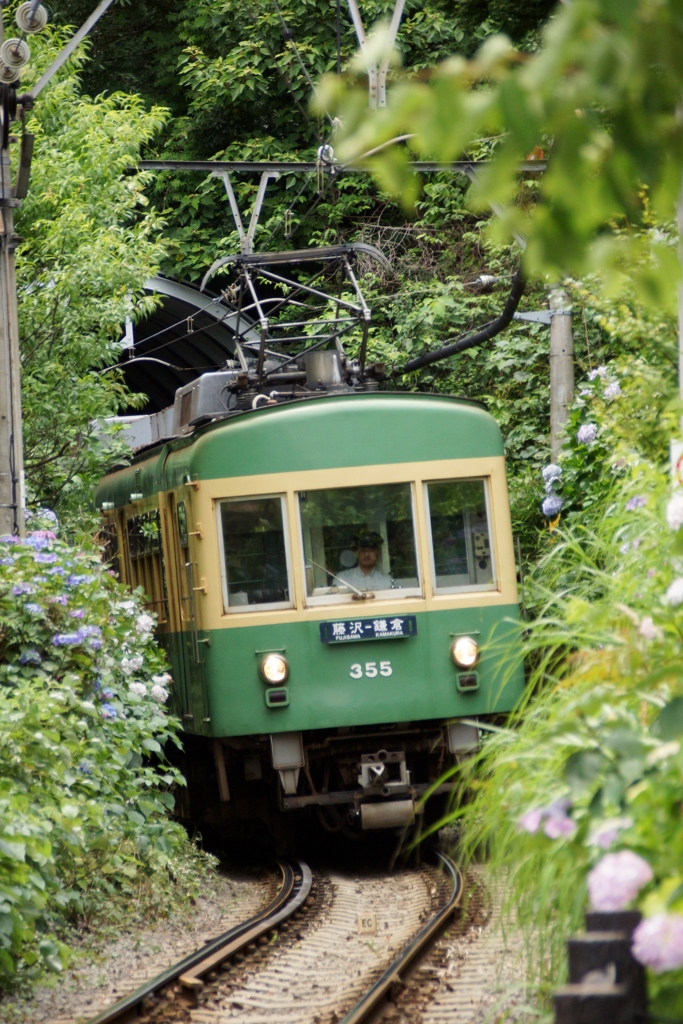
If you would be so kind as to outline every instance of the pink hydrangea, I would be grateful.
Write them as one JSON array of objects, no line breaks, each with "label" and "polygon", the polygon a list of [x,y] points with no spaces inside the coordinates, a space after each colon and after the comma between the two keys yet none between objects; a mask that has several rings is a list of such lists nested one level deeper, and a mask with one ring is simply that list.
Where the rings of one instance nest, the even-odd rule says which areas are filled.
[{"label": "pink hydrangea", "polygon": [[637,896],[639,892],[653,877],[653,872],[647,861],[631,851],[625,850],[616,853],[605,855],[588,874],[588,888],[592,908],[597,911],[615,911],[624,909]]},{"label": "pink hydrangea", "polygon": [[660,914],[643,920],[636,928],[633,934],[633,955],[640,963],[658,973],[683,967],[683,916],[676,914]]},{"label": "pink hydrangea", "polygon": [[541,809],[535,809],[525,813],[521,818],[518,826],[520,831],[526,831],[534,835],[538,830],[543,819],[543,813]]},{"label": "pink hydrangea", "polygon": [[544,826],[544,832],[547,837],[551,839],[556,839],[562,837],[567,838],[573,835],[577,828],[576,824],[570,817],[557,815],[548,817]]}]

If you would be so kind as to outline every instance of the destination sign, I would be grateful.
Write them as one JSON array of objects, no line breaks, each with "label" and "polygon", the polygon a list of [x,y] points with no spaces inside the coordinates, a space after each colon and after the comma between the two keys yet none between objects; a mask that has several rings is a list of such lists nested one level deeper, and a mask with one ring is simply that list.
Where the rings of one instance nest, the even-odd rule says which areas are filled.
[{"label": "destination sign", "polygon": [[378,617],[368,619],[338,620],[320,623],[320,638],[323,643],[344,643],[368,640],[387,639],[394,639],[417,635],[417,621],[414,615]]}]

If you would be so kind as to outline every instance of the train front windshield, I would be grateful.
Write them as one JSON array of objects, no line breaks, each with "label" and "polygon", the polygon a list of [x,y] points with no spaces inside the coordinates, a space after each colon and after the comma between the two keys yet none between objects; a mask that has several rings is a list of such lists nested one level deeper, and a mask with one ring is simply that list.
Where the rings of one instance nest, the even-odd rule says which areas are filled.
[{"label": "train front windshield", "polygon": [[306,568],[306,587],[309,603],[332,603],[348,600],[354,592],[372,592],[395,596],[421,595],[415,539],[413,487],[408,483],[325,489],[298,493]]}]

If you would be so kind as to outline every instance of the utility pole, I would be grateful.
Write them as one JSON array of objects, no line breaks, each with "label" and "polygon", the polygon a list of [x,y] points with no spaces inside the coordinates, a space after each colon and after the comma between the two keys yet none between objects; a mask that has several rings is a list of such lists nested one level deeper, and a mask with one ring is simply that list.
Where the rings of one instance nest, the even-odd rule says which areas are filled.
[{"label": "utility pole", "polygon": [[[14,254],[19,240],[14,231],[14,211],[27,193],[34,137],[25,131],[25,116],[40,92],[113,1],[103,0],[29,92],[17,97],[17,86],[22,67],[30,60],[30,50],[24,37],[41,31],[47,23],[47,13],[37,0],[28,0],[17,9],[15,17],[20,36],[4,40],[4,22],[2,10],[7,0],[0,0],[0,344],[0,535],[15,534],[23,535],[25,531],[25,497],[19,339],[15,262]],[[10,124],[19,119],[22,124],[21,147],[16,182],[12,183],[10,156]]]},{"label": "utility pole", "polygon": [[573,398],[574,390],[574,349],[572,323],[572,310],[566,292],[561,289],[556,289],[551,292],[549,300],[550,314],[550,428],[551,458],[553,462],[557,461],[562,443],[562,436],[568,417],[568,410]]}]

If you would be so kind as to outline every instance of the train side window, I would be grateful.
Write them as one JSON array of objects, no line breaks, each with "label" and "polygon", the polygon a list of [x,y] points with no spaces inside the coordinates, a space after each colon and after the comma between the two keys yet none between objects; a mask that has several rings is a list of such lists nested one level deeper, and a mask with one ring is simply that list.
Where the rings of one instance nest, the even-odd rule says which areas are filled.
[{"label": "train side window", "polygon": [[109,567],[118,580],[121,578],[120,569],[120,558],[119,543],[117,525],[115,521],[107,521],[100,527],[100,537],[102,545],[102,562]]},{"label": "train side window", "polygon": [[288,608],[293,606],[290,563],[286,526],[286,510],[284,496],[274,495],[222,500],[218,504],[219,535],[223,552],[221,560],[224,608],[226,612]]},{"label": "train side window", "polygon": [[488,489],[483,479],[432,482],[425,485],[426,497],[428,509],[434,585],[437,592],[443,593],[495,589],[495,565],[488,511]]},{"label": "train side window", "polygon": [[127,519],[127,531],[131,570],[131,584],[133,588],[143,586],[146,599],[146,607],[157,614],[159,625],[168,621],[168,601],[166,575],[161,538],[160,510],[153,510]]},{"label": "train side window", "polygon": [[360,592],[372,592],[387,598],[421,596],[415,536],[412,486],[408,483],[313,490],[299,493],[299,499],[306,578],[307,601],[309,605],[349,603]]}]

